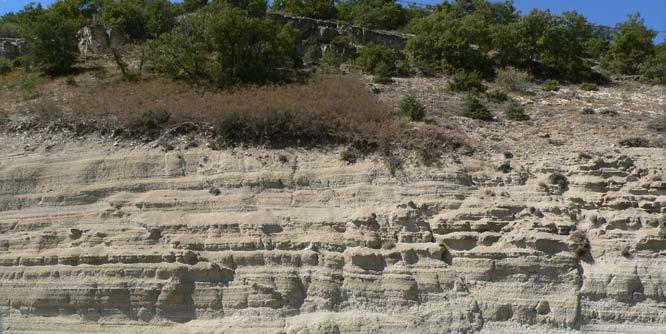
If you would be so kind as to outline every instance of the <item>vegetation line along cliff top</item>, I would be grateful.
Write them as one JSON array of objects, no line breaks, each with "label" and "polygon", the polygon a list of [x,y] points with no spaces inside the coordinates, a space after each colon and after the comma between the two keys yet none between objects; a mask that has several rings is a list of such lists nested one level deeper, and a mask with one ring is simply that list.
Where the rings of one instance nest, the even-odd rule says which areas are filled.
[{"label": "vegetation line along cliff top", "polygon": [[655,34],[636,13],[612,29],[594,25],[578,12],[517,11],[511,1],[457,0],[425,7],[408,6],[397,0],[183,0],[59,0],[46,7],[34,4],[0,17],[0,333],[666,333],[666,250],[664,158],[666,43],[654,44]]}]

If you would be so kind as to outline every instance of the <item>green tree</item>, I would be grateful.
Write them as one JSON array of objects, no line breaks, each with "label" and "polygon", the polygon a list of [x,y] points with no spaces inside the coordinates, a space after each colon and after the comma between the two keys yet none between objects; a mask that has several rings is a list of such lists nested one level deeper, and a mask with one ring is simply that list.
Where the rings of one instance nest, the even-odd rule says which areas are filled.
[{"label": "green tree", "polygon": [[177,7],[167,0],[105,0],[103,16],[102,19],[105,24],[117,27],[129,38],[135,40],[139,40],[158,37],[161,33],[169,31],[175,23],[175,18],[178,13]]},{"label": "green tree", "polygon": [[20,32],[20,28],[17,23],[9,22],[1,22],[0,20],[0,38],[17,38],[21,36]]},{"label": "green tree", "polygon": [[589,57],[588,50],[588,43],[593,37],[592,30],[584,17],[575,12],[567,12],[560,16],[554,15],[547,11],[534,10],[526,16],[515,22],[504,25],[495,26],[492,37],[494,49],[497,53],[494,58],[498,66],[509,66],[527,69],[534,75],[540,77],[553,77],[576,81],[588,78],[592,75],[590,65],[585,59]]},{"label": "green tree", "polygon": [[61,0],[54,3],[49,7],[49,11],[53,11],[60,15],[65,17],[65,18],[77,20],[82,24],[88,21],[95,19],[98,15],[102,13],[103,5],[103,0]]},{"label": "green tree", "polygon": [[641,79],[646,82],[650,83],[659,84],[666,84],[666,43],[662,43],[657,45],[655,49],[655,54],[643,62],[640,67],[640,71]]},{"label": "green tree", "polygon": [[274,0],[272,8],[276,11],[281,11],[289,14],[314,18],[319,19],[333,19],[337,17],[337,11],[333,0]]},{"label": "green tree", "polygon": [[234,8],[229,8],[214,19],[211,26],[211,31],[218,62],[222,71],[220,79],[224,82],[247,82],[260,83],[279,80],[280,76],[277,69],[290,65],[292,51],[296,43],[297,31],[289,25],[279,26],[269,19],[261,19],[248,16],[244,11]]},{"label": "green tree", "polygon": [[41,4],[36,4],[31,3],[27,5],[20,11],[16,13],[8,13],[2,16],[0,20],[0,30],[5,30],[9,36],[1,36],[4,37],[26,37],[29,32],[29,27],[41,17],[46,11]]},{"label": "green tree", "polygon": [[472,14],[458,18],[450,12],[439,10],[431,16],[418,20],[412,27],[415,34],[407,43],[406,50],[413,58],[417,67],[426,72],[438,72],[442,71],[451,73],[458,69],[464,69],[470,72],[477,71],[487,77],[492,76],[493,72],[493,63],[489,55],[492,47],[491,28],[484,19],[482,15]]},{"label": "green tree", "polygon": [[284,69],[293,66],[291,55],[295,47],[297,32],[289,25],[281,26],[268,19],[249,16],[246,10],[227,6],[215,12],[203,11],[184,19],[171,31],[162,35],[159,39],[150,43],[151,52],[150,56],[157,71],[178,79],[184,79],[192,83],[206,84],[221,87],[242,83],[262,83],[280,81],[284,79]]},{"label": "green tree", "polygon": [[157,40],[149,42],[147,49],[150,50],[149,57],[152,61],[154,69],[158,72],[163,73],[174,79],[181,79],[193,84],[199,84],[212,82],[216,71],[216,64],[210,55],[213,51],[212,39],[209,27],[213,17],[212,13],[208,11],[185,17],[172,31],[161,35]]},{"label": "green tree", "polygon": [[615,73],[628,74],[630,75],[639,73],[640,65],[647,59],[655,54],[655,47],[653,43],[656,32],[646,27],[639,14],[636,14],[629,17],[628,21],[618,26],[618,31],[613,35],[610,46],[603,60],[602,65],[609,70]]},{"label": "green tree", "polygon": [[76,35],[79,28],[79,24],[77,20],[65,17],[52,11],[48,11],[38,17],[35,21],[30,23],[27,28],[28,34],[28,46],[31,51],[31,55],[34,65],[43,72],[50,74],[65,74],[71,71],[71,69],[76,60],[78,53],[78,41]]},{"label": "green tree", "polygon": [[[338,19],[351,22],[357,25],[374,29],[396,30],[405,26],[409,21],[410,15],[410,11],[400,5],[394,0],[345,0],[337,3],[338,13]],[[416,14],[416,11],[411,11]]]}]

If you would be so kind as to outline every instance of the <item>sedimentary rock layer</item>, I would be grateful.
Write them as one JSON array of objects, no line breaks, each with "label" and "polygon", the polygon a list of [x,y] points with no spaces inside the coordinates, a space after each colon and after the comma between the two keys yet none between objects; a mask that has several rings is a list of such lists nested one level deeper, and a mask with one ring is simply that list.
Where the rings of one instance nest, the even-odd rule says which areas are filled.
[{"label": "sedimentary rock layer", "polygon": [[659,149],[625,149],[607,154],[579,154],[531,163],[503,157],[481,160],[468,157],[445,159],[436,167],[406,163],[399,168],[388,168],[380,157],[371,157],[350,166],[340,160],[336,151],[232,149],[217,151],[202,147],[166,152],[148,147],[120,148],[105,144],[77,143],[23,153],[18,138],[4,137],[0,160],[0,331],[8,333],[46,332],[191,333],[399,333],[576,331],[665,333],[666,323],[666,249],[664,163]]}]

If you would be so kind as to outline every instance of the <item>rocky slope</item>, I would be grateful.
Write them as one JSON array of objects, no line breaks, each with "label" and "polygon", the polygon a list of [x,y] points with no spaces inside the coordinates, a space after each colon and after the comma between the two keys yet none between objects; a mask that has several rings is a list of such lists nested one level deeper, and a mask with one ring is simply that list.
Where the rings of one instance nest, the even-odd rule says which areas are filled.
[{"label": "rocky slope", "polygon": [[481,159],[461,155],[430,167],[407,163],[393,175],[380,158],[371,157],[351,166],[341,161],[336,151],[239,149],[216,151],[202,147],[164,152],[146,145],[120,147],[92,139],[26,148],[26,137],[12,134],[1,137],[0,165],[0,328],[3,333],[70,332],[177,333],[329,333],[554,332],[558,331],[666,333],[666,250],[664,156],[660,148],[619,149],[602,154],[591,152],[526,161],[508,154]]},{"label": "rocky slope", "polygon": [[[555,93],[510,94],[526,108],[530,122],[482,122],[463,119],[454,114],[462,96],[442,93],[447,78],[411,78],[373,87],[383,100],[393,103],[410,90],[428,107],[428,122],[440,126],[456,125],[476,151],[447,153],[428,166],[408,153],[400,164],[372,154],[352,165],[340,160],[342,148],[273,150],[257,148],[213,149],[204,145],[206,138],[187,135],[173,138],[168,146],[158,141],[143,143],[67,130],[16,125],[31,115],[20,111],[22,104],[5,99],[0,108],[10,113],[0,132],[0,333],[13,333],[593,333],[666,333],[666,199],[664,150],[657,145],[664,129],[660,87],[611,85],[593,93],[566,87]],[[620,139],[643,137],[652,144],[636,148],[619,147]],[[58,89],[44,95],[64,96]],[[492,109],[500,117],[502,105]]]}]

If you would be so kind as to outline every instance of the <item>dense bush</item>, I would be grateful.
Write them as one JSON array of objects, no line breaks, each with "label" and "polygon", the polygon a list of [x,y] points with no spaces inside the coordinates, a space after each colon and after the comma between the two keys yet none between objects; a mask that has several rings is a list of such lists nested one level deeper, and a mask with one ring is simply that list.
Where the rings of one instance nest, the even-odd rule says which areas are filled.
[{"label": "dense bush", "polygon": [[104,9],[102,19],[105,24],[117,27],[126,35],[131,39],[138,40],[157,37],[162,33],[169,31],[175,25],[175,18],[178,13],[178,8],[167,0],[106,0],[104,4]]},{"label": "dense bush", "polygon": [[551,77],[577,81],[588,79],[594,76],[589,63],[586,58],[590,57],[590,50],[599,50],[600,46],[593,47],[591,40],[600,38],[600,34],[595,33],[584,17],[574,12],[568,12],[560,16],[554,15],[547,11],[535,10],[521,18],[510,3],[494,3],[484,0],[473,1],[457,0],[438,7],[433,14],[417,20],[409,25],[409,31],[416,35],[408,41],[407,50],[422,70],[451,72],[456,69],[477,70],[486,78],[493,77],[493,67],[501,67],[512,66],[516,68],[528,70],[531,74],[542,78]]},{"label": "dense bush", "polygon": [[493,114],[489,111],[483,103],[476,97],[472,95],[467,95],[464,100],[459,115],[464,117],[481,120],[488,121],[494,120]]},{"label": "dense bush", "polygon": [[168,122],[170,118],[170,114],[163,110],[157,109],[159,110],[147,110],[137,115],[130,119],[127,126],[131,131],[144,132],[148,132],[155,131],[160,129]]},{"label": "dense bush", "polygon": [[513,91],[524,92],[529,88],[530,82],[532,79],[530,75],[525,71],[517,69],[513,67],[508,67],[497,70],[496,80],[495,81],[498,86],[504,89],[509,91]]},{"label": "dense bush", "polygon": [[321,59],[323,54],[322,53],[321,47],[318,43],[314,42],[315,43],[308,44],[303,57],[303,60],[306,64],[311,63],[317,62]]},{"label": "dense bush", "polygon": [[357,58],[356,59],[356,64],[366,73],[375,75],[379,74],[389,77],[396,74],[397,66],[396,68],[397,57],[394,51],[386,47],[373,43],[369,43],[361,49]]},{"label": "dense bush", "polygon": [[325,135],[325,132],[320,132],[321,125],[309,114],[298,113],[290,110],[277,110],[274,112],[258,117],[252,114],[238,113],[226,113],[221,116],[215,126],[215,131],[219,137],[223,142],[228,144],[249,143],[261,143],[294,142],[298,140],[314,141]]},{"label": "dense bush", "polygon": [[337,10],[332,0],[273,0],[272,10],[276,11],[281,11],[292,15],[310,17],[318,19],[333,19],[337,17]]},{"label": "dense bush", "polygon": [[20,29],[18,25],[18,24],[10,22],[1,22],[0,20],[0,38],[18,38],[21,36],[20,33]]},{"label": "dense bush", "polygon": [[566,12],[561,16],[556,16],[548,12],[534,10],[518,22],[516,27],[520,37],[514,46],[506,45],[509,49],[499,49],[500,54],[504,53],[515,54],[516,58],[509,61],[510,65],[528,69],[534,76],[556,78],[577,81],[592,77],[590,65],[585,59],[586,41],[592,37],[592,30],[585,17],[573,12]]},{"label": "dense bush", "polygon": [[204,83],[215,84],[219,70],[210,55],[214,50],[212,37],[209,28],[212,24],[213,15],[208,13],[198,13],[200,14],[184,17],[172,31],[161,35],[158,39],[148,43],[149,56],[154,70],[167,75],[174,79],[182,79],[192,83]]},{"label": "dense bush", "polygon": [[321,60],[321,64],[326,67],[330,69],[338,69],[344,61],[342,54],[334,48],[329,46],[330,47],[326,48],[322,54]]},{"label": "dense bush", "polygon": [[547,80],[542,84],[542,90],[547,91],[559,91],[560,87],[559,81],[551,79]]},{"label": "dense bush", "polygon": [[641,64],[640,69],[641,80],[648,83],[659,84],[666,84],[666,43],[661,43],[656,47],[656,51],[654,55],[647,59]]},{"label": "dense bush", "polygon": [[468,15],[458,18],[449,12],[441,10],[430,16],[418,20],[411,25],[410,29],[415,36],[410,38],[406,46],[406,50],[412,57],[417,68],[426,73],[439,72],[453,73],[458,69],[463,69],[469,72],[476,71],[488,77],[493,75],[493,63],[488,55],[492,48],[490,36],[490,29],[488,23],[479,15]]},{"label": "dense bush", "polygon": [[0,75],[2,75],[8,73],[13,69],[13,65],[12,61],[4,57],[0,57]]},{"label": "dense bush", "polygon": [[392,79],[393,71],[386,65],[382,63],[377,66],[375,72],[373,80],[373,82],[381,84],[389,84],[393,82],[393,77]]},{"label": "dense bush", "polygon": [[481,78],[479,73],[475,71],[469,72],[462,70],[458,70],[453,76],[449,83],[449,88],[453,91],[472,92],[477,93],[486,91],[487,87],[482,83]]},{"label": "dense bush", "polygon": [[508,106],[504,113],[505,118],[510,120],[517,121],[521,121],[530,120],[529,116],[525,113],[523,108],[516,104],[512,104]]},{"label": "dense bush", "polygon": [[421,121],[425,118],[426,114],[426,109],[413,95],[409,94],[402,97],[399,106],[399,114],[403,116],[409,117],[413,121]]},{"label": "dense bush", "polygon": [[64,74],[70,72],[72,67],[76,60],[78,55],[78,40],[76,35],[79,28],[79,23],[73,19],[68,19],[53,12],[47,12],[40,15],[38,19],[31,23],[25,28],[29,31],[27,40],[31,55],[33,64],[42,71],[49,74]]},{"label": "dense bush", "polygon": [[275,81],[282,80],[278,68],[292,65],[291,55],[296,43],[297,31],[288,25],[280,26],[269,19],[260,19],[248,16],[241,10],[230,8],[215,17],[210,28],[213,38],[213,45],[217,55],[216,61],[219,66],[222,82],[234,81],[260,83],[268,81]]},{"label": "dense bush", "polygon": [[394,0],[344,0],[337,3],[338,13],[338,19],[348,21],[360,26],[374,29],[397,30],[404,26],[408,23],[410,15],[408,11]]},{"label": "dense bush", "polygon": [[638,14],[630,17],[628,21],[620,25],[612,38],[609,49],[603,58],[602,66],[615,73],[626,74],[638,74],[642,63],[656,53],[653,42],[656,32],[647,28]]},{"label": "dense bush", "polygon": [[185,18],[171,32],[163,34],[159,39],[151,43],[151,56],[156,70],[175,78],[182,78],[194,83],[205,83],[220,87],[241,83],[264,83],[284,80],[285,75],[281,68],[290,68],[293,64],[291,55],[296,43],[296,31],[288,25],[280,26],[268,19],[262,19],[250,16],[243,9],[226,7],[217,13],[211,14],[203,12]]},{"label": "dense bush", "polygon": [[500,90],[494,90],[487,92],[487,96],[489,100],[498,103],[507,101],[510,98],[507,94]]}]

